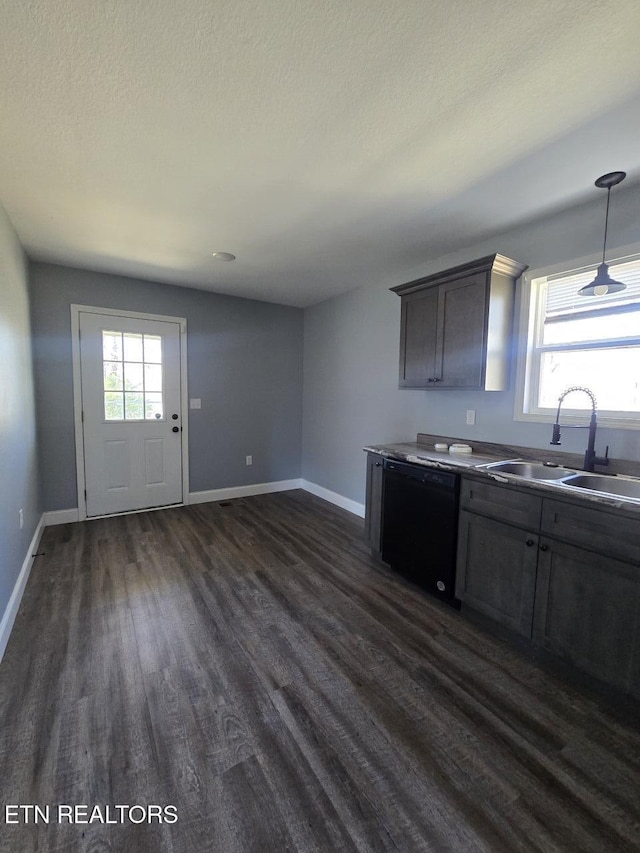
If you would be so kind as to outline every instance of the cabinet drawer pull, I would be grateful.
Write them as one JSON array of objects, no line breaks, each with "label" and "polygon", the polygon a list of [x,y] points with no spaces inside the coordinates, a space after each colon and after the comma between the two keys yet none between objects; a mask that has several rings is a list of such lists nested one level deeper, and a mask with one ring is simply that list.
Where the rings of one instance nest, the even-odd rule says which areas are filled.
[{"label": "cabinet drawer pull", "polygon": [[530,547],[534,545],[535,544],[533,539],[527,539],[525,543],[526,545],[526,546]]},{"label": "cabinet drawer pull", "polygon": [[541,545],[540,546],[540,550],[546,552],[549,548],[549,546],[545,544]]},{"label": "cabinet drawer pull", "polygon": [[380,467],[382,463],[379,461],[378,460],[375,464],[376,467]]}]

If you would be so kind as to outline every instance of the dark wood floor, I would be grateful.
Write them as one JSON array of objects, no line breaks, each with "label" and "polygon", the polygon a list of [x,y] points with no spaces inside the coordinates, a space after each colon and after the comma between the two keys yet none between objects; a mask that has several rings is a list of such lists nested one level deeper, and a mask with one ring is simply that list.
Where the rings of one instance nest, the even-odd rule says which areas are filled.
[{"label": "dark wood floor", "polygon": [[301,491],[47,528],[0,672],[0,802],[4,804],[176,804],[180,820],[174,825],[0,826],[2,851],[174,851],[234,853],[293,851],[616,851],[640,849],[640,730],[528,659],[376,565],[362,542],[362,521]]}]

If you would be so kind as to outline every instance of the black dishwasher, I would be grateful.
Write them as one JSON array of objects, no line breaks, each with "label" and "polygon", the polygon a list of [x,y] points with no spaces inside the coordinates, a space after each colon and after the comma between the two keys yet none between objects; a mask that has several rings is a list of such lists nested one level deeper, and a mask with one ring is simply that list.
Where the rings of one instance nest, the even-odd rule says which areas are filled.
[{"label": "black dishwasher", "polygon": [[384,463],[382,558],[394,570],[404,575],[434,595],[457,607],[459,603],[455,596],[455,569],[460,475],[409,463],[398,462],[386,459]]}]

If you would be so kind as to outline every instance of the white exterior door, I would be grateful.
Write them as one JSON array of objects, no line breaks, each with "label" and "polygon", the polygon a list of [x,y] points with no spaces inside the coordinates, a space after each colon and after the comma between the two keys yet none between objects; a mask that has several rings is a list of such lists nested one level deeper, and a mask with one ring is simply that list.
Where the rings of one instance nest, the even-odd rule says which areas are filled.
[{"label": "white exterior door", "polygon": [[79,340],[86,508],[89,517],[182,503],[182,426],[180,376],[180,323],[79,311]]}]

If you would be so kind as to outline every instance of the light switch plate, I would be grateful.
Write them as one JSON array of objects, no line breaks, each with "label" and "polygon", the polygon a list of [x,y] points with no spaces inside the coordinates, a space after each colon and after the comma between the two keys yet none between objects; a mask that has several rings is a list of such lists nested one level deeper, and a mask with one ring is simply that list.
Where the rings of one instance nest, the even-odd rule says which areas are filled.
[{"label": "light switch plate", "polygon": [[201,409],[201,398],[191,398],[190,401],[190,409]]}]

